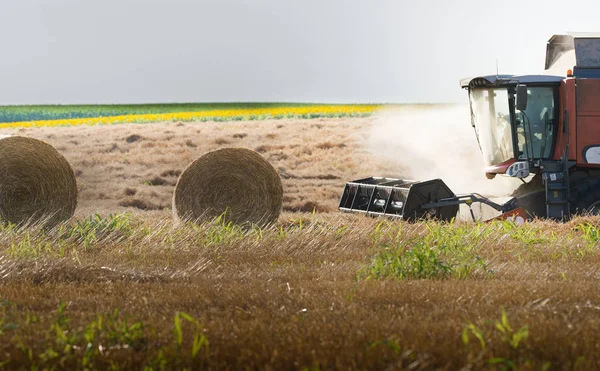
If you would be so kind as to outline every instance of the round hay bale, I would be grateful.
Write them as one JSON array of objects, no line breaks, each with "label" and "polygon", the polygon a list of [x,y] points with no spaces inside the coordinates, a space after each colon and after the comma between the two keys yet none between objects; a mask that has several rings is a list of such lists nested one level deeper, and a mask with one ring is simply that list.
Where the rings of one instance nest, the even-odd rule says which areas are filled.
[{"label": "round hay bale", "polygon": [[242,148],[226,148],[210,152],[198,158],[189,165],[180,176],[175,188],[173,200],[173,212],[175,219],[196,221],[209,220],[224,214],[227,221],[242,225],[255,224],[262,227],[266,226],[277,220],[281,210],[283,199],[283,190],[281,181],[277,172],[268,161],[254,151]]},{"label": "round hay bale", "polygon": [[5,136],[0,138],[0,220],[4,220],[20,225],[41,224],[47,227],[51,227],[70,218],[74,213],[77,202],[77,189],[75,175],[67,160],[51,145],[40,140],[19,136]]}]

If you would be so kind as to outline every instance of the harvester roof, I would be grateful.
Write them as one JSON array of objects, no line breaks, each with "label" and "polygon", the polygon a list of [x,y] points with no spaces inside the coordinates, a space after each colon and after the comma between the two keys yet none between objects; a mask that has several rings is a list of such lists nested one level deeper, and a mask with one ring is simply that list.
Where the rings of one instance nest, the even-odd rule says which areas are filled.
[{"label": "harvester roof", "polygon": [[497,86],[507,83],[514,84],[535,84],[554,83],[558,83],[564,79],[564,76],[552,75],[489,75],[485,76],[482,76],[466,78],[459,81],[462,88],[472,87]]}]

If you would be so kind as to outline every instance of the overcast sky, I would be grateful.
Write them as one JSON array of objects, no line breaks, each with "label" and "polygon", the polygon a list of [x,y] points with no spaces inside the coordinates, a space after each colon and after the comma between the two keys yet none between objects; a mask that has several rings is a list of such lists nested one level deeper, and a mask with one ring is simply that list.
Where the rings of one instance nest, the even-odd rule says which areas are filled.
[{"label": "overcast sky", "polygon": [[380,102],[463,102],[467,97],[457,83],[461,77],[495,72],[498,58],[501,73],[533,73],[543,70],[546,42],[551,35],[569,32],[600,31],[598,16],[600,5],[597,1],[515,0],[492,1],[470,0],[458,1],[436,0],[146,0],[0,0],[0,104],[69,103],[122,103],[235,101]]}]

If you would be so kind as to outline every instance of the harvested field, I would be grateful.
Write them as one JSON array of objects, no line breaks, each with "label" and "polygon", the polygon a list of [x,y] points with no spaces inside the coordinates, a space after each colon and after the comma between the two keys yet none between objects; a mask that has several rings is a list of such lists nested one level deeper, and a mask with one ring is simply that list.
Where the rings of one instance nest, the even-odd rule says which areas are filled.
[{"label": "harvested field", "polygon": [[399,175],[399,169],[393,167],[384,160],[374,158],[356,142],[365,133],[372,118],[339,119],[241,121],[230,122],[131,124],[124,125],[10,129],[0,130],[0,134],[18,134],[44,140],[56,147],[74,167],[79,187],[78,216],[142,210],[169,213],[174,187],[178,177],[188,164],[207,152],[226,147],[242,147],[255,150],[270,162],[280,174],[284,188],[284,211],[329,212],[336,210],[343,185],[348,180],[378,171]]},{"label": "harvested field", "polygon": [[[191,368],[226,369],[457,369],[461,368],[592,369],[600,367],[597,354],[600,300],[600,219],[579,217],[566,224],[541,221],[519,227],[507,222],[437,224],[432,222],[412,224],[337,213],[336,206],[345,181],[368,175],[400,175],[402,171],[365,151],[360,143],[373,118],[288,120],[218,123],[181,123],[4,130],[0,134],[16,133],[46,140],[60,151],[74,166],[80,191],[79,208],[73,221],[52,230],[18,230],[6,225],[0,227],[0,365],[6,369],[40,367],[75,368],[170,369]],[[233,145],[257,150],[278,169],[284,185],[284,212],[275,225],[263,230],[244,230],[218,220],[202,225],[172,223],[170,204],[175,181],[187,164],[205,152]]]}]

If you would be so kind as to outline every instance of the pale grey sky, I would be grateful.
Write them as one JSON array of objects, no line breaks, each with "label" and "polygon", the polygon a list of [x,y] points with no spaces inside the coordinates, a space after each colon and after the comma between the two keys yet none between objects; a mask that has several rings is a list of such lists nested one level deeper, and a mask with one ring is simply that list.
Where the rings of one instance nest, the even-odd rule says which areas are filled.
[{"label": "pale grey sky", "polygon": [[596,1],[514,0],[492,1],[470,0],[459,1],[437,0],[195,0],[0,0],[0,104],[71,103],[122,103],[234,101],[381,102],[462,102],[467,98],[457,83],[461,77],[495,72],[498,57],[501,73],[534,73],[543,70],[546,40],[554,33],[600,31],[598,19],[600,4]]}]

